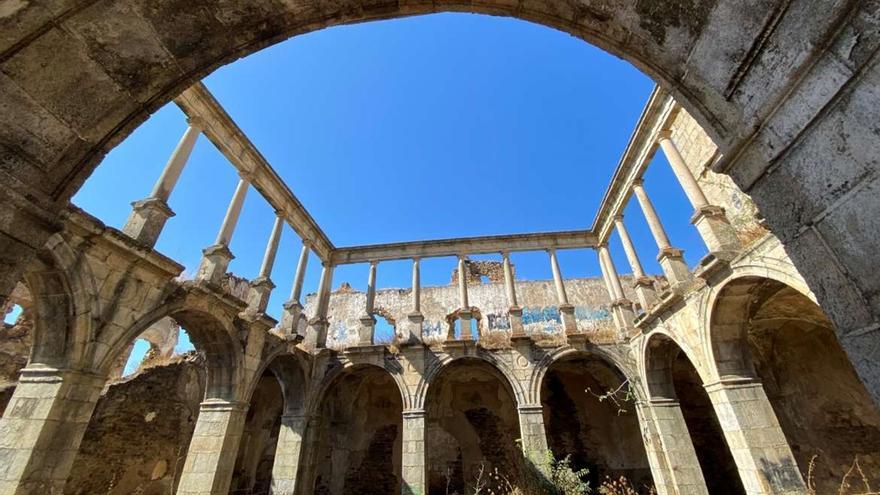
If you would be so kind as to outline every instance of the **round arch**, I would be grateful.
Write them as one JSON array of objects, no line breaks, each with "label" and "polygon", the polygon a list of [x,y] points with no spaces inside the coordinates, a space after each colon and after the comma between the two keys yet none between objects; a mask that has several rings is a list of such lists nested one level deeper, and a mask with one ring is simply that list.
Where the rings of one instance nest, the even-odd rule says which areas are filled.
[{"label": "round arch", "polygon": [[407,389],[405,384],[399,374],[382,366],[371,363],[353,363],[349,361],[342,365],[336,367],[327,374],[323,378],[307,395],[306,406],[306,413],[310,415],[317,413],[329,389],[341,378],[362,368],[375,368],[381,370],[389,375],[397,386],[401,401],[404,411],[409,403]]},{"label": "round arch", "polygon": [[756,295],[753,291],[762,281],[775,283],[781,286],[790,288],[818,306],[815,296],[801,279],[780,269],[763,266],[748,265],[744,267],[737,267],[727,279],[712,288],[702,305],[703,309],[703,344],[708,366],[713,379],[720,379],[726,376],[752,376],[754,371],[749,357],[748,346],[743,330],[746,326],[751,298]]},{"label": "round arch", "polygon": [[489,364],[500,380],[505,385],[518,406],[526,403],[527,395],[509,367],[490,353],[479,352],[474,355],[463,356],[454,358],[448,355],[432,363],[423,375],[413,395],[412,404],[412,409],[425,409],[425,400],[429,392],[430,386],[443,371],[453,364],[464,360],[481,361]]},{"label": "round arch", "polygon": [[[657,8],[641,2],[614,2],[605,5],[583,6],[560,0],[522,4],[499,0],[469,3],[452,0],[408,3],[368,0],[317,6],[306,1],[238,0],[223,3],[132,0],[108,5],[81,1],[60,13],[25,5],[9,15],[14,21],[3,46],[3,59],[18,67],[28,67],[32,70],[12,73],[12,81],[27,90],[6,91],[5,116],[20,129],[43,138],[36,150],[22,137],[21,164],[30,164],[38,156],[46,174],[31,165],[27,185],[54,201],[64,201],[73,195],[105,154],[162,105],[178,95],[185,88],[221,66],[296,35],[343,24],[453,11],[514,17],[556,29],[586,41],[629,62],[669,89],[722,146],[738,135],[742,117],[725,95],[709,81],[714,57],[707,48],[696,53],[706,59],[696,59],[694,49],[712,19],[712,7],[701,4],[676,3]],[[754,27],[725,23],[726,34],[732,39],[750,34],[737,32]],[[748,15],[745,6],[730,5],[727,16]],[[55,77],[49,78],[39,68],[50,66]],[[54,63],[40,63],[50,56]],[[126,36],[107,34],[122,31]]]},{"label": "round arch", "polygon": [[96,356],[96,369],[107,374],[115,364],[118,357],[129,344],[135,341],[141,333],[156,322],[166,317],[173,319],[185,329],[196,349],[205,354],[207,370],[206,398],[212,398],[237,401],[248,390],[243,390],[243,367],[241,362],[243,354],[241,343],[236,340],[232,321],[225,321],[213,311],[198,304],[186,297],[185,289],[179,293],[169,301],[145,315],[139,320],[119,334],[112,336],[112,340],[108,343],[108,350],[101,356]]},{"label": "round arch", "polygon": [[599,347],[592,347],[585,349],[578,349],[569,346],[557,348],[542,357],[533,370],[529,382],[528,399],[532,404],[541,404],[541,389],[545,376],[554,363],[570,359],[575,359],[580,357],[594,359],[601,362],[618,375],[622,381],[628,381],[639,400],[643,400],[646,396],[642,386],[637,367],[633,366],[634,363],[628,363],[612,353]]},{"label": "round arch", "polygon": [[644,338],[641,350],[641,360],[640,367],[644,385],[643,390],[648,400],[657,399],[675,399],[672,378],[672,364],[679,353],[683,354],[695,369],[701,381],[707,384],[707,377],[692,353],[689,349],[668,332],[664,330],[655,330]]},{"label": "round arch", "polygon": [[94,340],[95,329],[93,325],[92,315],[100,313],[98,298],[94,296],[97,292],[93,276],[87,264],[76,261],[78,256],[61,235],[55,234],[32,262],[24,277],[24,282],[31,295],[34,321],[34,341],[29,362],[65,368],[89,368],[87,361],[89,354],[88,344]]}]

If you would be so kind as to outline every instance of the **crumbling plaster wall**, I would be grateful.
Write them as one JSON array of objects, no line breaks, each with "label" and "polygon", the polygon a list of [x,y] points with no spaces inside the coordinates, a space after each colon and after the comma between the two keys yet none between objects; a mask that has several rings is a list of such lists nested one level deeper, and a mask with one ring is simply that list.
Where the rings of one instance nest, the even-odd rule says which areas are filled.
[{"label": "crumbling plaster wall", "polygon": [[[566,293],[570,303],[575,306],[575,315],[579,330],[588,333],[609,328],[613,325],[610,310],[610,300],[603,282],[600,278],[565,279]],[[542,281],[516,281],[517,300],[523,308],[523,323],[527,332],[562,332],[555,289],[552,280]],[[357,341],[357,330],[360,326],[360,317],[364,315],[366,304],[366,293],[345,288],[331,294],[328,316],[331,324],[330,339],[339,342],[353,343]],[[507,316],[509,305],[503,283],[482,283],[478,281],[468,284],[468,298],[471,306],[478,309],[481,316],[480,331],[509,330],[510,324]],[[461,307],[457,285],[423,287],[421,293],[421,311],[425,318],[423,335],[446,335],[449,325],[447,317]],[[381,289],[376,291],[375,308],[395,322],[403,322],[412,310],[411,289]],[[626,295],[632,300],[636,299],[631,287],[631,276],[622,276],[622,281]],[[308,295],[306,303],[306,313],[314,314],[315,295]]]}]

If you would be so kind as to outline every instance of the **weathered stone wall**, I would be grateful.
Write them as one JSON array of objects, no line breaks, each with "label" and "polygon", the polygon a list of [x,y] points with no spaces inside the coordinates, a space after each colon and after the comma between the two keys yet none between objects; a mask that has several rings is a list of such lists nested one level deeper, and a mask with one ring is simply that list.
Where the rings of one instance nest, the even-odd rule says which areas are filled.
[{"label": "weathered stone wall", "polygon": [[139,373],[108,386],[99,400],[88,426],[64,492],[73,495],[90,495],[94,494],[125,495],[136,493],[147,495],[163,495],[173,492],[180,478],[190,439],[195,426],[201,400],[204,396],[205,372],[204,359],[195,354],[189,354],[180,358],[177,362],[145,369]]},{"label": "weathered stone wall", "polygon": [[[609,297],[603,281],[597,278],[565,280],[566,292],[570,303],[575,306],[575,317],[580,331],[587,333],[609,332],[612,326]],[[527,333],[539,332],[556,333],[563,331],[553,281],[516,281],[517,300],[523,308],[523,323]],[[331,294],[328,316],[331,324],[330,341],[357,343],[357,331],[361,324],[359,318],[365,314],[366,294],[347,287]],[[482,283],[477,281],[468,285],[468,299],[472,307],[478,310],[480,331],[509,330],[508,303],[503,283]],[[423,287],[421,293],[421,311],[425,319],[423,326],[425,336],[446,336],[451,322],[451,317],[460,307],[458,285],[436,287]],[[411,289],[379,289],[376,294],[375,304],[376,312],[394,322],[403,322],[412,310]],[[635,301],[630,277],[624,276],[622,280],[626,295]],[[306,302],[306,312],[313,314],[316,300],[314,295],[309,295]]]}]

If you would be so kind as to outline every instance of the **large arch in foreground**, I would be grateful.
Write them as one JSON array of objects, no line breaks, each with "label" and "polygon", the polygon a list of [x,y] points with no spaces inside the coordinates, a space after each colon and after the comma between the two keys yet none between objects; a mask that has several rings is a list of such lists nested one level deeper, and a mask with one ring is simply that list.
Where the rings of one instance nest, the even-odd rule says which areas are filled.
[{"label": "large arch in foreground", "polygon": [[333,2],[297,0],[232,0],[225,2],[166,0],[74,0],[49,6],[30,2],[8,2],[0,14],[0,182],[0,203],[6,213],[0,220],[0,294],[5,300],[28,262],[57,227],[58,213],[105,155],[152,112],[216,68],[292,36],[340,24],[447,11],[461,11],[510,16],[562,30],[628,60],[670,90],[716,141],[725,158],[715,168],[728,173],[755,201],[840,332],[845,348],[875,400],[880,400],[880,349],[877,345],[880,283],[872,274],[871,246],[875,246],[880,214],[876,121],[880,121],[880,66],[876,63],[880,37],[872,35],[880,24],[870,3],[799,0],[769,0],[752,5],[730,0],[660,2],[616,0],[597,2],[484,0],[479,2],[372,0]]}]

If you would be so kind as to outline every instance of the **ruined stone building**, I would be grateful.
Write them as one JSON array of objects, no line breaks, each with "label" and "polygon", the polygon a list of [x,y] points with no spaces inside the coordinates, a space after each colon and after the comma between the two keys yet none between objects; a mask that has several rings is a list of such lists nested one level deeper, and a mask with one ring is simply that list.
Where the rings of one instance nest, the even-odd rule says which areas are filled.
[{"label": "ruined stone building", "polygon": [[[161,0],[0,1],[0,298],[6,308],[18,304],[23,314],[0,334],[0,494],[462,493],[482,467],[510,478],[546,473],[546,450],[590,467],[592,483],[621,476],[661,494],[837,493],[840,477],[857,457],[868,484],[880,487],[880,285],[877,270],[880,188],[880,5],[873,1],[772,0],[447,2],[261,0],[212,2]],[[285,183],[199,80],[215,68],[286,38],[332,25],[449,10],[508,15],[563,30],[630,61],[658,82],[622,155],[592,225],[582,230],[338,247],[331,242]],[[159,106],[174,100],[190,124],[149,197],[137,200],[123,230],[109,227],[68,202],[105,155]],[[218,234],[191,280],[181,276],[184,266],[153,248],[173,213],[168,200],[199,134],[208,137],[241,176]],[[693,208],[692,222],[710,253],[692,268],[669,240],[642,175],[657,152],[664,154]],[[247,190],[254,189],[277,213],[258,277],[247,281],[228,272],[231,240]],[[266,312],[279,238],[288,229],[303,241],[291,295],[281,315]],[[634,201],[649,224],[662,273],[645,273],[621,212]],[[600,279],[566,279],[557,251],[591,249],[603,271]],[[509,253],[545,251],[552,280],[518,281]],[[421,286],[420,260],[443,256],[458,257],[449,286]],[[392,259],[412,262],[412,284],[403,288],[377,288],[376,272]],[[334,267],[365,263],[366,292],[334,287]],[[120,379],[121,368],[138,337],[151,342],[149,358],[139,373]],[[303,280],[310,252],[322,261],[317,293],[306,296]],[[197,352],[172,357],[178,327],[186,328]],[[608,242],[621,242],[630,266],[614,266]],[[391,342],[376,341],[377,317],[394,326]],[[470,260],[470,256],[496,254],[497,262]]]}]

